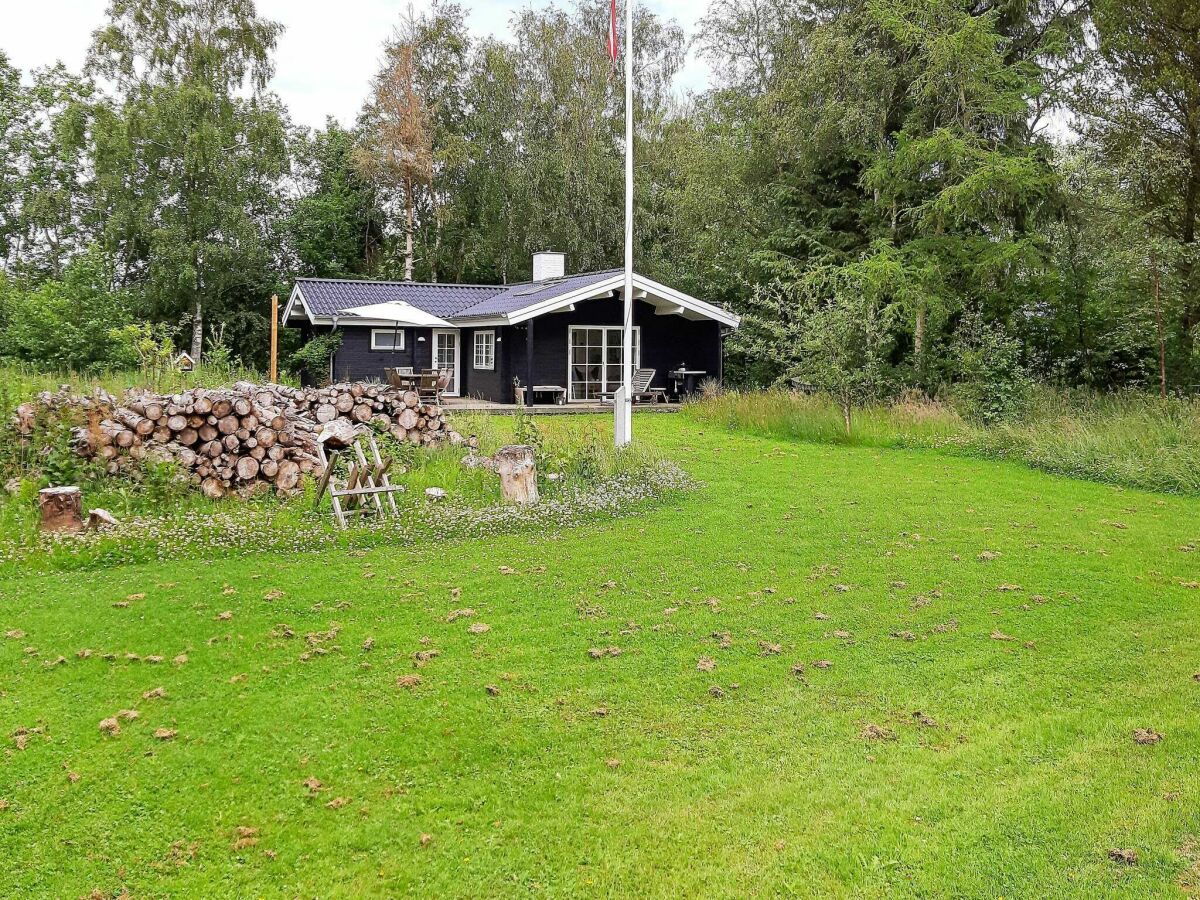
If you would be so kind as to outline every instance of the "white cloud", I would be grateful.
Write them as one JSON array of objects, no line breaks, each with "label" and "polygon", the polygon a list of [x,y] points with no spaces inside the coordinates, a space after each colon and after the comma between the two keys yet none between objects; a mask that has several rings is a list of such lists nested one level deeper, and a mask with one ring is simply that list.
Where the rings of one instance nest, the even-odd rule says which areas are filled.
[{"label": "white cloud", "polygon": [[[313,126],[322,125],[327,115],[333,115],[345,125],[353,122],[367,94],[370,80],[378,67],[382,44],[407,8],[405,0],[257,0],[260,14],[282,23],[286,29],[279,42],[276,58],[277,69],[273,87],[290,109],[295,122]],[[0,50],[7,52],[12,63],[25,71],[60,60],[73,70],[81,69],[92,32],[103,20],[108,0],[9,0],[0,18]],[[466,0],[470,27],[475,34],[509,36],[509,20],[524,3],[511,0]],[[644,0],[656,13],[678,20],[690,37],[703,10],[700,0]],[[676,85],[682,90],[700,90],[708,84],[708,69],[692,52]],[[418,2],[413,5],[418,11],[427,3]]]}]

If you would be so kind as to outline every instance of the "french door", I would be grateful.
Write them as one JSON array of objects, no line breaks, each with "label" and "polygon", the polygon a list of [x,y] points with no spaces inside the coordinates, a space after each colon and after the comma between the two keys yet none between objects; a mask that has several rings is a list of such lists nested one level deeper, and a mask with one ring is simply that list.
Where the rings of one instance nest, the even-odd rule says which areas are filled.
[{"label": "french door", "polygon": [[[622,384],[622,326],[571,326],[568,334],[569,384],[569,399],[574,401],[597,400],[601,394],[614,392]],[[632,368],[637,369],[640,363],[640,328],[634,326],[633,331],[633,354]]]},{"label": "french door", "polygon": [[447,388],[443,393],[452,396],[458,396],[459,364],[459,335],[457,330],[434,329],[432,333],[433,344],[432,357],[432,368],[441,371],[450,371],[451,379]]}]

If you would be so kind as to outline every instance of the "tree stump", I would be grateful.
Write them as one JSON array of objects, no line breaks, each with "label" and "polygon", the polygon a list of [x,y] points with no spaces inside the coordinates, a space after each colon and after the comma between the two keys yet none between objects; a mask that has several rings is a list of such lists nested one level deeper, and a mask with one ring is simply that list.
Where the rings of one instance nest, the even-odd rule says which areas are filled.
[{"label": "tree stump", "polygon": [[536,503],[539,499],[533,447],[525,445],[510,445],[500,448],[494,456],[496,472],[499,476],[502,493],[505,499],[522,505]]},{"label": "tree stump", "polygon": [[49,532],[78,531],[83,529],[82,514],[82,493],[80,488],[75,486],[45,488],[39,492],[40,530]]}]

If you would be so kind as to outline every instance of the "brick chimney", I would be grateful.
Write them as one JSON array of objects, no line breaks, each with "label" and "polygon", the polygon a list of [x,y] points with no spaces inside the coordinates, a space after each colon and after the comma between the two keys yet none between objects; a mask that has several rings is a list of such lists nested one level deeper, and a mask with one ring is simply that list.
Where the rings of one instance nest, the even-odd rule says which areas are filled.
[{"label": "brick chimney", "polygon": [[556,252],[541,251],[533,253],[532,264],[532,281],[539,282],[565,277],[565,254]]}]

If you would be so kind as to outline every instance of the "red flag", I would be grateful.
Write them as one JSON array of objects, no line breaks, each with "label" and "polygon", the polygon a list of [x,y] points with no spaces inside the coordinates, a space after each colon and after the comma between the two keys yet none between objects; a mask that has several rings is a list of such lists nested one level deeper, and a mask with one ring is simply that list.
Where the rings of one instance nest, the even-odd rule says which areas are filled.
[{"label": "red flag", "polygon": [[610,24],[607,42],[608,53],[613,62],[617,62],[619,55],[617,18],[618,17],[616,0],[611,0],[610,20]]}]

